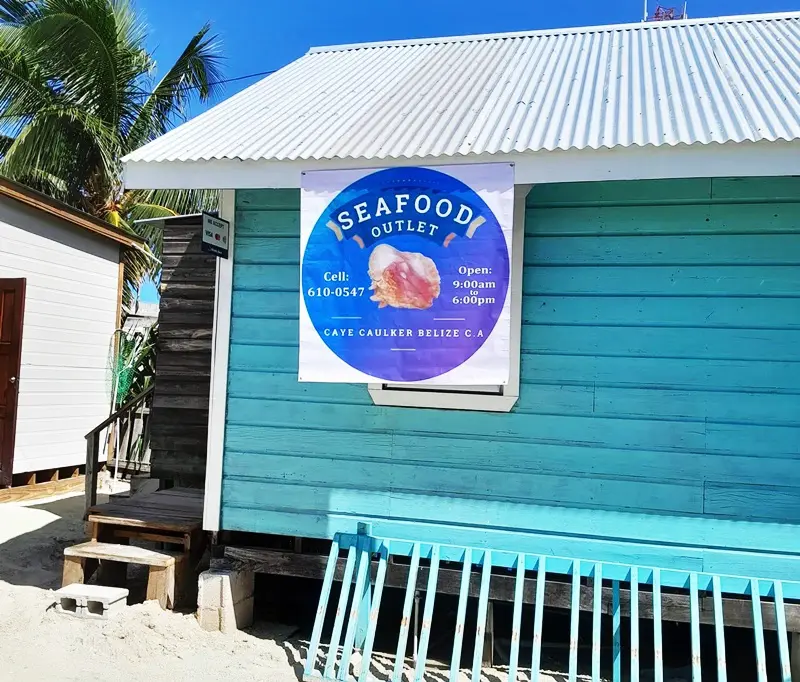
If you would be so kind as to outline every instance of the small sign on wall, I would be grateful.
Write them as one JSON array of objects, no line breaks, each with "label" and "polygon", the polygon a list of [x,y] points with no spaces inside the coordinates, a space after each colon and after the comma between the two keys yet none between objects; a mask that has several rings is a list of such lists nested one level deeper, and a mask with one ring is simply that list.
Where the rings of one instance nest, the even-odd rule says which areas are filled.
[{"label": "small sign on wall", "polygon": [[222,258],[228,258],[229,252],[229,221],[213,216],[207,213],[203,213],[203,229],[201,251],[212,254]]}]

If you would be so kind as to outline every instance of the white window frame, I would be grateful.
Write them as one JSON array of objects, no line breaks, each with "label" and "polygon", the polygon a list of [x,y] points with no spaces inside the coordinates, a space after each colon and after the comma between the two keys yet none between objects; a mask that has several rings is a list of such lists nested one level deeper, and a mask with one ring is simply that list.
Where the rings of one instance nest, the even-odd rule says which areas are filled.
[{"label": "white window frame", "polygon": [[499,412],[510,412],[519,398],[522,313],[522,286],[524,259],[525,221],[526,199],[532,185],[515,185],[512,234],[512,256],[510,286],[510,309],[511,319],[510,342],[510,371],[508,384],[503,386],[446,386],[411,384],[379,383],[368,384],[369,393],[375,405],[387,406]]}]

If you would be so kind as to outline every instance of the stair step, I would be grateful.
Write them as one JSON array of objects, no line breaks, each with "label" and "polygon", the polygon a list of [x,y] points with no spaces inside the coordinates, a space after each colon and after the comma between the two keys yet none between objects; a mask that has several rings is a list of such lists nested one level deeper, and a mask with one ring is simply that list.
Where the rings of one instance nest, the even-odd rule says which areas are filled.
[{"label": "stair step", "polygon": [[151,566],[166,567],[171,566],[184,559],[184,554],[162,550],[157,551],[135,546],[100,542],[87,542],[74,546],[65,548],[64,553],[65,557],[70,557],[94,559],[147,565]]}]

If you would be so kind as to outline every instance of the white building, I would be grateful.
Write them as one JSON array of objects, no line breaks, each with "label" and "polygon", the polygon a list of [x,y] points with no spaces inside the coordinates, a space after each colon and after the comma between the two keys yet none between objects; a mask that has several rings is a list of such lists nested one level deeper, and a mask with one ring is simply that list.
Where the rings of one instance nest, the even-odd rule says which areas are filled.
[{"label": "white building", "polygon": [[13,474],[79,466],[85,462],[85,434],[108,416],[110,398],[107,383],[107,365],[110,340],[120,322],[123,274],[122,253],[138,240],[108,224],[3,178],[0,182],[0,486],[11,486]]}]

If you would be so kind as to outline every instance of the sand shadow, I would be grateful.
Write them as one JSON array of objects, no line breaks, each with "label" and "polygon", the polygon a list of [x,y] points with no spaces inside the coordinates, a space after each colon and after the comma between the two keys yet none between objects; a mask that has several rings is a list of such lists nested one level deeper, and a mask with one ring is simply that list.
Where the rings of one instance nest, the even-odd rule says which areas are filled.
[{"label": "sand shadow", "polygon": [[[382,652],[374,652],[371,658],[368,679],[377,682],[390,682],[394,677],[395,655]],[[304,655],[307,651],[308,642],[295,640],[280,643],[292,667],[298,680],[302,682],[304,674]],[[424,682],[448,682],[450,678],[449,666],[440,661],[435,661],[428,659],[424,675]],[[479,682],[507,682],[508,677],[507,670],[503,673],[503,668],[491,669],[482,668]],[[348,680],[360,679],[361,667],[365,663],[355,651],[353,655],[358,662],[351,661],[347,676]],[[327,660],[328,648],[320,644],[314,668],[315,674],[319,677]],[[414,678],[415,666],[412,659],[408,658],[404,662],[401,679],[405,681]],[[459,679],[469,679],[469,670],[461,667]],[[567,678],[559,676],[551,679],[555,682],[566,682]],[[338,658],[334,670],[338,680],[339,675]],[[527,679],[523,672],[519,679]]]},{"label": "sand shadow", "polygon": [[[4,536],[12,534],[10,538],[0,543],[0,580],[13,585],[38,587],[44,589],[58,589],[61,585],[64,549],[85,540],[85,529],[83,520],[84,506],[84,496],[75,496],[58,500],[25,506],[9,504],[0,505],[0,526]],[[20,528],[19,534],[13,534],[16,525]]]},{"label": "sand shadow", "polygon": [[280,644],[287,657],[287,660],[291,666],[298,682],[302,682],[304,675],[304,666],[302,658],[302,643],[296,642],[283,641]]}]

